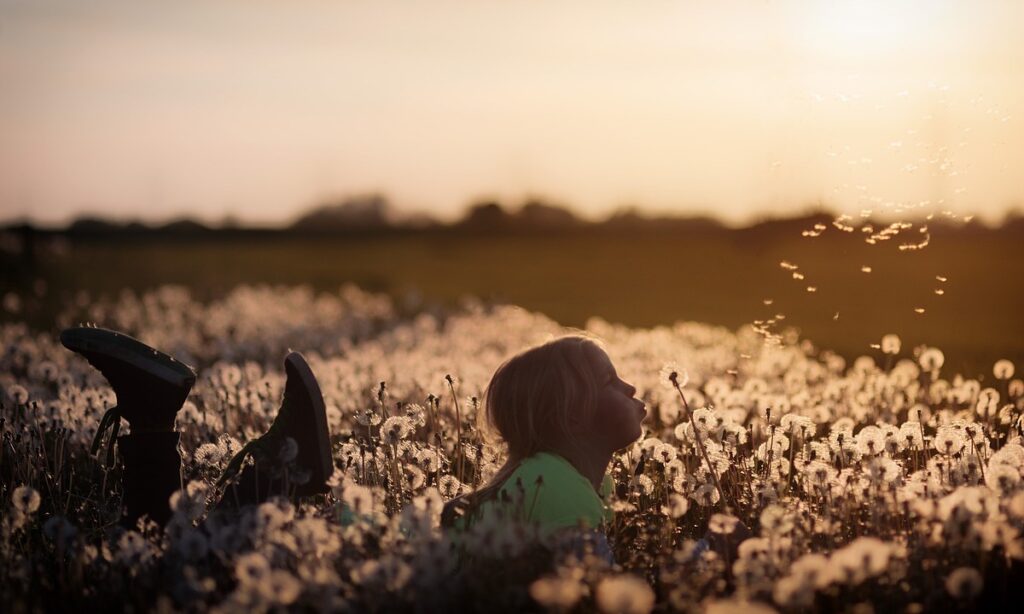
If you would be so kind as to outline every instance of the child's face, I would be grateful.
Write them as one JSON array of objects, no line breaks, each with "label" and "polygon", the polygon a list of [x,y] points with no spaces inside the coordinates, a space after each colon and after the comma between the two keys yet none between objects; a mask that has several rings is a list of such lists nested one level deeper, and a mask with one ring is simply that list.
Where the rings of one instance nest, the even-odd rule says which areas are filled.
[{"label": "child's face", "polygon": [[592,359],[599,386],[595,415],[585,434],[604,450],[611,451],[622,449],[638,439],[642,435],[641,423],[646,415],[644,403],[634,397],[637,389],[620,378],[607,355],[602,350],[593,353]]}]

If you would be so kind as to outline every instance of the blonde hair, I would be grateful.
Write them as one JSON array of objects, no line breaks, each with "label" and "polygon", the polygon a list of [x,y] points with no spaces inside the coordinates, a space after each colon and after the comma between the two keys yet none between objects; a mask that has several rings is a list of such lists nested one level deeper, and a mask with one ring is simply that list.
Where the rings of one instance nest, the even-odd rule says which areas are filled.
[{"label": "blonde hair", "polygon": [[[575,443],[572,422],[580,420],[588,421],[595,408],[600,380],[594,369],[592,356],[594,352],[604,352],[596,338],[578,334],[562,337],[524,351],[507,360],[495,371],[485,393],[484,410],[478,417],[481,430],[489,440],[500,439],[507,447],[507,460],[488,483],[462,499],[457,506],[472,513],[482,502],[495,496],[504,483],[525,459],[537,453],[558,449],[566,442]],[[450,506],[448,524],[452,521],[456,506]]]}]

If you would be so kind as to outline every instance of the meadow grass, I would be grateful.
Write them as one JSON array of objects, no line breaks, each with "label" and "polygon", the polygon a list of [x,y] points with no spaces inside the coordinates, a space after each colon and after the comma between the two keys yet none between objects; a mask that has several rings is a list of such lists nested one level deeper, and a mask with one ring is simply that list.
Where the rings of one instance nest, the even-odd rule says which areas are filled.
[{"label": "meadow grass", "polygon": [[[990,366],[984,380],[961,377],[937,348],[918,353],[891,336],[875,351],[848,361],[787,340],[769,345],[749,327],[736,332],[695,322],[644,330],[590,320],[587,331],[601,339],[620,374],[649,408],[641,439],[615,454],[611,464],[614,519],[606,529],[614,564],[583,545],[535,544],[515,523],[476,526],[461,536],[440,529],[441,504],[492,477],[504,459],[502,446],[481,436],[479,400],[494,369],[513,353],[567,331],[547,317],[516,308],[468,303],[461,309],[419,311],[349,286],[323,295],[307,287],[235,287],[220,300],[196,301],[181,287],[162,286],[144,294],[130,292],[66,307],[58,321],[86,319],[128,332],[198,367],[200,378],[176,419],[183,457],[183,489],[171,498],[173,517],[167,529],[119,526],[121,468],[89,453],[89,442],[113,395],[103,378],[81,358],[63,349],[51,332],[33,332],[20,321],[0,324],[0,597],[13,610],[318,611],[582,611],[618,612],[683,611],[935,611],[1009,608],[1021,598],[1024,554],[1024,380],[1009,360]],[[241,443],[262,433],[275,417],[284,385],[281,361],[289,347],[305,351],[325,397],[335,468],[328,493],[291,502],[279,498],[227,518],[210,509],[222,494],[216,478]],[[740,521],[754,533],[730,552]],[[726,548],[702,552],[698,540],[706,534]]]},{"label": "meadow grass", "polygon": [[[42,254],[33,273],[4,282],[27,297],[33,296],[24,279],[47,279],[48,295],[14,317],[46,322],[80,289],[93,296],[112,295],[124,288],[143,290],[170,283],[186,286],[201,300],[222,296],[237,284],[308,284],[319,290],[333,290],[346,282],[401,298],[415,294],[424,302],[452,306],[465,296],[519,305],[545,314],[565,325],[582,327],[591,316],[632,326],[668,325],[678,321],[697,321],[734,328],[783,313],[777,328],[793,327],[815,344],[851,358],[870,349],[886,333],[898,333],[910,347],[921,344],[943,347],[951,364],[964,373],[983,374],[997,358],[1024,359],[1024,243],[1013,234],[977,229],[960,232],[948,229],[921,251],[901,252],[892,245],[867,246],[861,241],[840,235],[808,239],[790,233],[746,234],[742,231],[706,236],[665,232],[573,232],[521,235],[442,233],[329,237],[323,236],[178,240],[79,241],[68,245],[62,255]],[[797,282],[778,263],[795,262],[806,279]]]}]

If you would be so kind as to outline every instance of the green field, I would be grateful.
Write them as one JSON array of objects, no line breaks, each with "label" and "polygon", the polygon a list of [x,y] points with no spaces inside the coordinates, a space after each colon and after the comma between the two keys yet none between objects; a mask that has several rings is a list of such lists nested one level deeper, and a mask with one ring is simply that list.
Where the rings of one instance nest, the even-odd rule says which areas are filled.
[{"label": "green field", "polygon": [[[975,228],[940,231],[925,250],[899,251],[895,244],[868,246],[860,237],[835,231],[810,240],[788,230],[689,232],[582,230],[526,234],[447,232],[394,233],[369,236],[219,235],[183,239],[157,236],[116,239],[41,237],[31,266],[7,255],[3,285],[23,296],[22,313],[4,316],[46,326],[54,313],[80,289],[94,297],[113,294],[125,287],[144,289],[167,283],[189,286],[198,298],[214,298],[240,283],[307,284],[328,292],[347,282],[402,297],[414,290],[426,301],[453,304],[466,295],[517,304],[546,314],[564,324],[581,326],[591,315],[638,327],[692,320],[734,327],[783,313],[787,324],[818,345],[850,356],[875,352],[868,347],[887,332],[901,335],[906,355],[919,343],[943,348],[950,368],[974,374],[989,372],[993,361],[1004,357],[1024,365],[1024,244],[1016,233]],[[800,282],[778,264],[785,260],[797,265],[806,278]]]}]

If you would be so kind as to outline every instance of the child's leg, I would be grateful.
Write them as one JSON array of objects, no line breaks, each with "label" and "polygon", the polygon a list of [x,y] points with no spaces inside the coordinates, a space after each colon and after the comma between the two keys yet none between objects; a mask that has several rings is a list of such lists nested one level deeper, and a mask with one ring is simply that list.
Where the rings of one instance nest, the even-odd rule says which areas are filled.
[{"label": "child's leg", "polygon": [[117,406],[108,411],[101,422],[92,448],[97,450],[105,434],[108,439],[108,459],[118,431],[121,418],[127,419],[133,433],[116,439],[123,469],[123,493],[126,511],[124,519],[131,526],[144,514],[163,526],[170,517],[169,496],[180,487],[181,460],[177,448],[179,434],[173,431],[175,416],[183,404],[195,380],[195,374],[190,367],[131,337],[115,331],[91,327],[81,327],[64,330],[60,338],[63,345],[82,356],[106,378],[117,398]]},{"label": "child's leg", "polygon": [[171,514],[169,499],[174,492],[181,488],[181,459],[178,450],[179,432],[170,431],[135,433],[119,437],[117,444],[122,463],[122,479],[125,513],[123,519],[126,526],[134,526],[143,515],[162,526],[167,523]]},{"label": "child's leg", "polygon": [[[308,364],[298,352],[292,352],[285,359],[286,384],[284,396],[280,410],[269,430],[261,437],[248,443],[231,461],[220,481],[223,485],[230,481],[217,508],[221,510],[260,503],[272,496],[305,496],[328,492],[327,482],[334,470],[325,406],[319,386]],[[256,463],[243,468],[242,464],[250,453]]]}]

